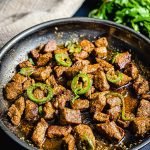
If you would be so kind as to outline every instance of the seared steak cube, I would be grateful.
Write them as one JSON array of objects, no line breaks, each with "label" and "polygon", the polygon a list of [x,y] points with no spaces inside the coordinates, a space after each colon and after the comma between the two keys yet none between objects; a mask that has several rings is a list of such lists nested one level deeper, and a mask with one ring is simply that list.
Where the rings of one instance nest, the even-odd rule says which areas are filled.
[{"label": "seared steak cube", "polygon": [[29,121],[36,121],[38,118],[38,105],[35,103],[29,100],[26,100],[25,114],[25,119]]},{"label": "seared steak cube", "polygon": [[107,81],[105,73],[103,71],[99,71],[94,77],[94,82],[95,88],[96,88],[100,91],[105,91],[109,90],[110,87]]},{"label": "seared steak cube", "polygon": [[96,145],[95,141],[95,137],[91,129],[88,125],[80,124],[81,125],[77,125],[74,129],[76,140],[76,144],[78,149],[84,149],[82,148],[87,149],[92,149],[94,150],[95,148],[95,143]]},{"label": "seared steak cube", "polygon": [[101,70],[103,70],[105,72],[110,71],[108,70],[114,69],[113,65],[112,65],[106,61],[102,59],[98,58],[96,58],[96,60],[99,64],[101,68]]},{"label": "seared steak cube", "polygon": [[50,74],[52,71],[50,66],[46,66],[48,67],[42,67],[38,68],[34,71],[32,75],[34,78],[35,79],[39,81],[45,81],[47,79],[49,79],[47,78],[51,75]]},{"label": "seared steak cube", "polygon": [[63,150],[74,150],[75,148],[75,138],[70,134],[69,134],[63,138],[62,145]]},{"label": "seared steak cube", "polygon": [[75,110],[67,108],[65,108],[61,110],[60,113],[60,123],[63,124],[78,124],[82,123],[80,110]]},{"label": "seared steak cube", "polygon": [[12,104],[8,111],[7,115],[10,117],[12,123],[17,126],[18,125],[20,124],[21,117],[24,111],[25,107],[25,102],[23,97],[21,97],[17,100],[16,100],[14,104]]},{"label": "seared steak cube", "polygon": [[66,88],[61,85],[56,85],[53,89],[53,95],[55,96],[63,94],[66,90]]},{"label": "seared steak cube", "polygon": [[35,83],[34,79],[28,78],[30,79],[26,80],[23,84],[23,90],[25,90],[33,84]]},{"label": "seared steak cube", "polygon": [[139,76],[135,79],[133,86],[137,94],[139,94],[139,95],[147,93],[149,90],[149,85],[148,81],[144,79],[141,75],[137,75]]},{"label": "seared steak cube", "polygon": [[63,76],[63,74],[68,68],[69,67],[58,66],[57,65],[54,69],[57,77],[60,77],[62,74]]},{"label": "seared steak cube", "polygon": [[84,51],[80,51],[82,52],[72,54],[74,55],[74,59],[77,60],[81,60],[85,59],[89,56],[88,52]]},{"label": "seared steak cube", "polygon": [[44,92],[44,91],[39,88],[35,89],[33,93],[35,98],[40,99],[44,98],[45,93]]},{"label": "seared steak cube", "polygon": [[57,86],[57,83],[55,78],[54,75],[52,75],[46,80],[46,84],[51,85],[53,87]]},{"label": "seared steak cube", "polygon": [[147,100],[150,101],[150,93],[148,94],[144,94],[143,93],[142,98]]},{"label": "seared steak cube", "polygon": [[106,104],[106,99],[105,95],[107,92],[108,91],[104,92],[95,93],[91,95],[91,101],[92,99],[91,104],[90,112],[91,111],[93,113],[95,113],[95,111],[101,112],[105,106]]},{"label": "seared steak cube", "polygon": [[124,73],[131,77],[133,78],[131,79],[136,79],[139,73],[139,72],[135,64],[133,63],[129,63],[125,68],[125,69]]},{"label": "seared steak cube", "polygon": [[27,79],[28,78],[18,73],[16,74],[12,77],[12,81],[16,82],[21,83],[25,82]]},{"label": "seared steak cube", "polygon": [[45,138],[45,134],[48,127],[48,124],[42,117],[41,120],[40,120],[35,128],[35,129],[32,135],[32,139],[35,144],[39,147],[41,147],[44,142]]},{"label": "seared steak cube", "polygon": [[107,37],[103,37],[99,38],[99,39],[95,41],[95,45],[98,47],[107,47],[108,46],[108,42],[106,38]]},{"label": "seared steak cube", "polygon": [[110,115],[110,119],[115,120],[120,116],[121,111],[121,107],[120,106],[117,106],[113,107],[106,112]]},{"label": "seared steak cube", "polygon": [[40,66],[45,66],[51,59],[52,58],[52,54],[51,53],[48,53],[44,54],[40,54],[40,56],[38,58],[36,64],[37,62],[37,66],[42,67]]},{"label": "seared steak cube", "polygon": [[134,119],[133,123],[133,127],[135,134],[140,135],[141,135],[141,136],[150,131],[150,118],[146,117],[138,117]]},{"label": "seared steak cube", "polygon": [[75,100],[73,104],[71,105],[72,109],[77,109],[81,110],[89,108],[89,101],[85,99],[84,100],[80,99],[76,99],[78,100]]},{"label": "seared steak cube", "polygon": [[89,53],[94,49],[94,47],[93,43],[85,39],[86,40],[82,40],[80,43],[81,48],[85,51]]},{"label": "seared steak cube", "polygon": [[48,103],[45,103],[43,110],[45,120],[46,119],[52,119],[54,117],[55,111],[54,107],[52,106],[51,102],[46,102]]},{"label": "seared steak cube", "polygon": [[97,57],[102,59],[107,57],[107,48],[105,47],[97,47],[99,48],[95,48],[94,50]]},{"label": "seared steak cube", "polygon": [[116,124],[113,120],[112,122],[108,122],[100,124],[97,124],[97,130],[98,130],[100,134],[104,134],[107,138],[112,139],[119,141],[123,139],[124,135],[124,130],[118,126]]},{"label": "seared steak cube", "polygon": [[47,135],[49,138],[62,137],[67,136],[69,133],[70,135],[70,133],[72,130],[71,126],[64,126],[50,125],[48,128]]},{"label": "seared steak cube", "polygon": [[94,114],[93,119],[96,121],[100,122],[104,122],[109,121],[109,115],[101,112],[96,111]]},{"label": "seared steak cube", "polygon": [[22,86],[22,84],[17,82],[9,82],[11,83],[7,83],[6,88],[5,86],[6,98],[9,100],[13,100],[17,98],[23,91]]},{"label": "seared steak cube", "polygon": [[40,56],[39,51],[38,49],[34,49],[30,52],[31,54],[31,56],[35,59],[36,59]]},{"label": "seared steak cube", "polygon": [[32,67],[33,66],[31,62],[28,60],[26,60],[20,63],[19,64],[19,68],[21,68]]},{"label": "seared steak cube", "polygon": [[50,52],[52,52],[57,49],[56,41],[54,40],[50,40],[45,46],[44,51],[45,53]]},{"label": "seared steak cube", "polygon": [[55,108],[60,108],[61,109],[65,107],[67,101],[71,100],[72,98],[72,92],[69,90],[65,90],[63,94],[57,95],[57,96],[53,104]]},{"label": "seared steak cube", "polygon": [[98,64],[95,64],[91,65],[87,65],[83,67],[82,72],[88,74],[95,74],[98,70],[100,67],[100,65]]},{"label": "seared steak cube", "polygon": [[126,65],[131,62],[131,54],[128,52],[122,52],[124,53],[120,53],[115,56],[115,62],[114,63],[121,69],[125,68]]},{"label": "seared steak cube", "polygon": [[150,102],[146,100],[142,99],[140,102],[140,104],[137,111],[137,116],[140,117],[150,117]]},{"label": "seared steak cube", "polygon": [[110,96],[112,97],[108,97],[107,100],[107,104],[108,104],[110,108],[117,106],[120,106],[122,103],[121,99],[118,97]]}]

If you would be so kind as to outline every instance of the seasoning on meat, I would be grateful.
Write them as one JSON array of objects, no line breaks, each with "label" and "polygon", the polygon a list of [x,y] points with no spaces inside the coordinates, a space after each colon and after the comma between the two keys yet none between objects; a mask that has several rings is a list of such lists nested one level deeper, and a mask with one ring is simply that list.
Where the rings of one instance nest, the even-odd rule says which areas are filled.
[{"label": "seasoning on meat", "polygon": [[68,68],[69,67],[58,66],[57,65],[54,69],[55,72],[57,77],[60,77],[62,74],[63,76],[63,74]]},{"label": "seasoning on meat", "polygon": [[97,47],[99,48],[95,48],[94,50],[97,57],[98,58],[99,58],[103,59],[107,57],[107,48],[105,47]]},{"label": "seasoning on meat", "polygon": [[126,74],[131,77],[133,78],[131,79],[136,79],[137,78],[139,73],[138,69],[134,63],[128,63],[130,64],[126,65],[124,72]]},{"label": "seasoning on meat", "polygon": [[55,110],[51,103],[52,102],[49,102],[45,103],[45,104],[43,108],[44,118],[47,119],[53,119],[55,114]]},{"label": "seasoning on meat", "polygon": [[73,135],[69,134],[68,135],[64,137],[62,142],[63,146],[63,150],[74,150],[75,148],[75,137],[74,139]]},{"label": "seasoning on meat", "polygon": [[139,76],[135,79],[133,86],[134,90],[135,88],[136,93],[140,95],[143,94],[147,93],[149,90],[149,85],[148,81],[144,79],[141,75],[137,75]]},{"label": "seasoning on meat", "polygon": [[39,51],[38,49],[35,49],[31,51],[31,56],[35,59],[36,59],[40,56]]},{"label": "seasoning on meat", "polygon": [[124,53],[119,53],[115,56],[114,57],[114,63],[121,69],[125,68],[126,65],[131,62],[131,54],[128,52],[122,52]]},{"label": "seasoning on meat", "polygon": [[35,129],[32,135],[32,139],[35,144],[39,147],[42,147],[42,145],[45,139],[45,134],[48,127],[48,124],[42,117],[41,120],[40,120],[35,128]]},{"label": "seasoning on meat", "polygon": [[100,38],[95,41],[95,45],[98,47],[107,47],[108,46],[108,42],[106,38],[107,37],[102,37]]},{"label": "seasoning on meat", "polygon": [[19,64],[19,68],[21,68],[32,67],[33,66],[31,62],[28,60],[26,60],[20,63]]},{"label": "seasoning on meat", "polygon": [[68,133],[69,135],[72,130],[71,126],[64,126],[50,125],[48,128],[47,134],[48,138],[63,137],[68,135]]},{"label": "seasoning on meat", "polygon": [[65,108],[61,110],[60,113],[60,123],[65,125],[70,124],[81,124],[82,123],[80,110],[75,110],[67,108]]},{"label": "seasoning on meat", "polygon": [[81,100],[83,99],[79,99],[75,100],[73,104],[71,104],[72,109],[74,109],[79,110],[77,109],[81,110],[89,108],[89,101],[85,99]]},{"label": "seasoning on meat", "polygon": [[137,117],[150,117],[150,102],[144,99],[143,98],[140,102],[140,104],[137,111]]},{"label": "seasoning on meat", "polygon": [[107,99],[107,103],[111,108],[116,106],[120,106],[122,103],[120,98],[119,97],[109,96]]},{"label": "seasoning on meat", "polygon": [[54,40],[50,40],[45,46],[44,51],[45,53],[50,52],[51,52],[57,49],[56,41]]},{"label": "seasoning on meat", "polygon": [[94,77],[94,84],[96,88],[100,91],[105,91],[109,90],[110,86],[107,81],[105,73],[103,71],[99,71]]},{"label": "seasoning on meat", "polygon": [[97,124],[97,129],[101,135],[102,134],[103,134],[107,136],[108,138],[113,139],[119,141],[123,139],[124,135],[125,134],[123,129],[116,125],[116,124],[113,120],[112,122],[108,122],[100,124]]},{"label": "seasoning on meat", "polygon": [[141,136],[145,134],[145,133],[150,131],[150,118],[144,117],[138,117],[134,119],[133,124],[134,133]]},{"label": "seasoning on meat", "polygon": [[104,122],[109,121],[109,115],[101,112],[96,111],[94,114],[93,119],[96,121],[100,122]]},{"label": "seasoning on meat", "polygon": [[74,129],[76,140],[78,150],[79,149],[84,149],[82,148],[86,149],[89,149],[94,150],[95,148],[96,143],[95,142],[95,137],[91,129],[88,125],[80,124],[81,125],[77,125]]},{"label": "seasoning on meat", "polygon": [[35,103],[29,100],[26,100],[25,114],[25,119],[29,121],[36,121],[38,118],[38,105]]},{"label": "seasoning on meat", "polygon": [[34,71],[32,75],[36,80],[41,81],[45,81],[47,79],[49,79],[47,78],[51,75],[50,74],[52,71],[50,66],[45,66],[47,67],[42,67],[38,68]]},{"label": "seasoning on meat", "polygon": [[9,100],[14,100],[23,92],[22,85],[21,83],[15,82],[9,82],[11,83],[7,83],[6,88],[5,86],[6,98]]},{"label": "seasoning on meat", "polygon": [[42,67],[40,66],[45,66],[50,60],[52,58],[52,54],[51,53],[48,53],[44,54],[40,54],[40,56],[38,58],[36,64],[37,62],[37,66]]},{"label": "seasoning on meat", "polygon": [[23,84],[23,90],[25,90],[33,84],[35,83],[34,79],[29,78],[29,79],[26,80]]},{"label": "seasoning on meat", "polygon": [[22,114],[23,114],[25,107],[25,102],[23,97],[20,97],[20,98],[16,100],[14,104],[12,104],[8,111],[7,115],[10,117],[12,123],[17,126],[20,124]]},{"label": "seasoning on meat", "polygon": [[109,113],[110,119],[115,120],[120,116],[121,111],[121,107],[120,106],[116,106],[114,107],[110,108],[112,109],[107,110],[108,115]]}]

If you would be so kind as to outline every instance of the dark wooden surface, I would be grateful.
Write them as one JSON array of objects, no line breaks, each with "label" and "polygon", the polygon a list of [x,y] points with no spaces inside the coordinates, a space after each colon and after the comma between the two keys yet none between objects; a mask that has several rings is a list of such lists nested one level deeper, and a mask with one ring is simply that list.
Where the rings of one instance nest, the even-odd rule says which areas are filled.
[{"label": "dark wooden surface", "polygon": [[[1,150],[3,149],[20,150],[25,150],[25,149],[15,142],[9,137],[0,129],[0,142]],[[95,7],[98,0],[86,0],[85,2],[81,7],[75,14],[74,16],[76,17],[77,16],[87,16],[89,11]],[[142,150],[150,150],[150,144],[148,144],[148,145],[141,149]]]}]

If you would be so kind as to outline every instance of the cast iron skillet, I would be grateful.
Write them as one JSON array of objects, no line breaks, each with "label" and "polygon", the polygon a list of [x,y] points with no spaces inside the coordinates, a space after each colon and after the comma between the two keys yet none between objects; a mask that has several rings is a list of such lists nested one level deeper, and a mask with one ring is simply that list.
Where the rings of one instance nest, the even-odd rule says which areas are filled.
[{"label": "cast iron skillet", "polygon": [[[16,65],[27,58],[27,53],[42,43],[46,43],[50,39],[54,39],[58,41],[56,42],[60,44],[68,39],[72,39],[76,38],[85,37],[92,40],[94,38],[102,36],[106,36],[108,39],[111,46],[112,47],[126,50],[131,49],[138,55],[138,59],[143,62],[145,66],[150,66],[150,40],[140,34],[135,32],[131,29],[127,27],[113,23],[114,22],[93,19],[87,18],[69,18],[67,19],[62,19],[46,22],[35,26],[30,28],[19,34],[11,40],[1,49],[0,54],[0,126],[4,132],[8,135],[15,141],[24,147],[30,150],[34,148],[30,146],[24,141],[19,139],[16,135],[16,130],[10,123],[7,119],[5,114],[8,108],[8,103],[4,99],[3,92],[3,88],[5,84],[9,81],[13,74],[15,69]],[[134,149],[138,149],[142,147],[150,142],[150,138],[146,137],[148,138],[143,138],[141,143],[132,148]]]}]

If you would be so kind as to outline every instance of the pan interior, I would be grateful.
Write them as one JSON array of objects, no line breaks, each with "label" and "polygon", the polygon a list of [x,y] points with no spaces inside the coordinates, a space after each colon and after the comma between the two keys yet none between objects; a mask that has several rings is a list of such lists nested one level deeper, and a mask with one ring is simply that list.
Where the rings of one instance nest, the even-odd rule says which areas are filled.
[{"label": "pan interior", "polygon": [[[3,123],[7,130],[9,130],[21,137],[21,135],[16,128],[11,125],[6,116],[7,109],[10,104],[4,99],[3,92],[3,88],[13,75],[15,73],[16,65],[26,59],[28,52],[37,47],[38,45],[47,43],[51,39],[56,40],[58,44],[62,44],[66,42],[65,41],[73,39],[84,39],[84,38],[88,39],[93,40],[99,37],[106,36],[110,44],[110,48],[120,49],[125,50],[129,50],[135,55],[135,59],[138,60],[138,64],[143,64],[142,67],[147,68],[150,64],[150,53],[149,51],[150,43],[149,43],[135,34],[130,32],[129,31],[116,26],[107,22],[99,21],[83,21],[77,19],[73,21],[72,20],[68,21],[51,23],[43,24],[42,28],[34,30],[34,29],[29,33],[24,35],[24,37],[16,40],[12,45],[7,48],[4,53],[0,58],[0,117],[1,123]],[[149,80],[149,72],[144,72]],[[147,136],[141,140],[140,138],[141,143],[147,139]],[[136,145],[138,143],[134,143],[132,146]]]}]

